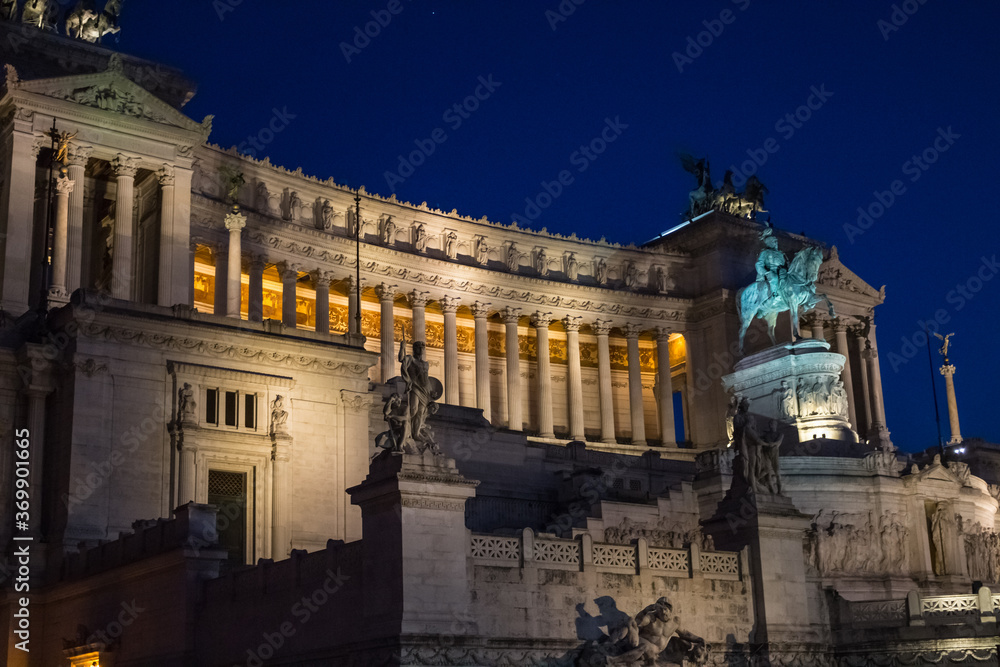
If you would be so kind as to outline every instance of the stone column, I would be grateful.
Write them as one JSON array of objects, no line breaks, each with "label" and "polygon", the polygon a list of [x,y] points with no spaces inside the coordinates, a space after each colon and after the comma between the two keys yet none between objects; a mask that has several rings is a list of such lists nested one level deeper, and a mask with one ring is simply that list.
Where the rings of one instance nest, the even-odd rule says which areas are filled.
[{"label": "stone column", "polygon": [[669,340],[671,333],[670,328],[660,326],[657,330],[657,366],[659,390],[658,404],[659,410],[659,421],[662,447],[676,447],[676,437],[673,398],[672,380],[669,356]]},{"label": "stone column", "polygon": [[272,434],[273,447],[272,452],[272,533],[271,558],[275,560],[283,559],[289,555],[291,547],[287,525],[288,506],[287,499],[288,492],[287,479],[287,470],[292,439],[286,432]]},{"label": "stone column", "polygon": [[283,262],[278,265],[278,271],[282,284],[282,324],[287,327],[292,328],[296,328],[297,324],[297,283],[301,267],[297,265],[287,262]]},{"label": "stone column", "polygon": [[615,435],[615,424],[609,336],[612,325],[609,320],[598,320],[592,325],[597,338],[600,407],[601,415],[601,442],[614,445],[617,441]]},{"label": "stone column", "polygon": [[643,399],[642,388],[641,363],[638,339],[642,331],[639,325],[633,324],[628,324],[625,330],[627,345],[628,373],[629,381],[629,395],[632,431],[632,445],[646,446]]},{"label": "stone column", "polygon": [[861,403],[856,403],[856,412],[858,420],[857,427],[859,434],[867,436],[872,420],[870,388],[867,369],[867,363],[864,357],[865,345],[865,341],[859,326],[854,333],[856,342],[861,360],[859,365],[861,388],[861,395],[862,399]]},{"label": "stone column", "polygon": [[174,277],[171,268],[173,260],[173,231],[175,223],[174,203],[175,191],[175,176],[173,168],[166,165],[158,172],[161,199],[159,253],[158,290],[157,304],[163,306],[172,306],[172,286],[170,282]]},{"label": "stone column", "polygon": [[195,435],[198,428],[197,416],[191,413],[179,415],[180,424],[178,477],[178,491],[177,506],[196,501],[196,474],[197,444]]},{"label": "stone column", "polygon": [[872,445],[881,447],[885,449],[893,449],[889,432],[885,424],[881,404],[882,398],[880,394],[876,380],[878,376],[877,355],[877,350],[873,345],[864,350],[863,356],[868,365],[868,374],[870,379],[871,393],[871,411],[872,419],[867,438]]},{"label": "stone column", "polygon": [[445,403],[453,405],[460,405],[460,381],[458,355],[457,326],[457,315],[458,299],[450,296],[443,296],[439,301],[444,320],[444,329]]},{"label": "stone column", "polygon": [[873,321],[870,328],[869,337],[871,348],[874,352],[872,368],[869,374],[869,380],[872,394],[875,401],[874,409],[880,423],[887,428],[887,424],[884,409],[884,397],[880,372],[880,367],[876,336],[876,326]]},{"label": "stone column", "polygon": [[549,333],[549,329],[552,319],[551,313],[536,312],[532,319],[532,323],[536,330],[537,354],[537,365],[536,369],[538,386],[538,394],[539,436],[545,438],[554,438],[554,423],[552,405],[552,384]]},{"label": "stone column", "polygon": [[426,344],[426,305],[428,301],[429,293],[417,290],[414,290],[407,296],[412,310],[413,334],[413,342],[422,342]]},{"label": "stone column", "polygon": [[313,272],[313,278],[315,290],[315,331],[321,333],[330,334],[330,291],[331,277],[329,273],[321,270],[317,270]]},{"label": "stone column", "polygon": [[263,273],[267,263],[265,258],[261,255],[251,254],[248,259],[247,268],[249,280],[248,289],[248,321],[255,322],[261,322],[263,319]]},{"label": "stone column", "polygon": [[814,314],[811,325],[812,333],[812,338],[821,341],[825,341],[825,334],[824,330],[825,324],[824,320],[819,314]]},{"label": "stone column", "polygon": [[566,316],[563,321],[567,337],[567,355],[568,367],[567,378],[568,382],[569,418],[570,438],[574,440],[585,440],[585,428],[583,402],[581,362],[579,344],[579,329],[583,319],[578,316]]},{"label": "stone column", "polygon": [[484,418],[491,422],[490,391],[490,369],[488,351],[488,312],[489,304],[476,301],[471,307],[475,323],[475,361],[476,383],[476,406],[483,411]]},{"label": "stone column", "polygon": [[69,198],[74,188],[75,183],[63,175],[56,179],[56,201],[52,248],[52,273],[51,282],[48,292],[49,301],[55,304],[63,304],[68,303],[69,294],[66,288],[67,273]]},{"label": "stone column", "polygon": [[134,180],[138,170],[136,158],[131,158],[120,153],[112,162],[112,168],[117,179],[116,210],[114,230],[111,290],[114,299],[132,300],[133,282],[133,250],[134,222],[133,215],[134,193]]},{"label": "stone column", "polygon": [[394,313],[395,285],[390,285],[386,283],[381,283],[374,289],[380,301],[381,313],[380,326],[381,379],[383,384],[396,375],[396,358],[394,348]]},{"label": "stone column", "polygon": [[213,245],[209,245],[212,252],[214,263],[214,291],[213,314],[225,316],[227,309],[227,282],[228,278],[227,273],[228,269],[227,260],[227,256],[220,246]]},{"label": "stone column", "polygon": [[65,285],[67,293],[71,294],[81,286],[82,268],[83,236],[85,196],[85,172],[87,163],[92,154],[93,149],[89,147],[71,147],[68,159],[68,178],[80,186],[73,188],[69,198],[67,254],[66,261],[66,281]]},{"label": "stone column", "polygon": [[506,381],[507,393],[507,403],[508,429],[519,431],[523,429],[523,424],[520,367],[520,355],[518,331],[518,326],[521,312],[519,308],[506,307],[500,312],[505,324]]},{"label": "stone column", "polygon": [[850,352],[847,335],[847,325],[839,320],[835,323],[836,348],[838,353],[845,357],[845,362],[844,369],[841,376],[847,396],[848,402],[848,415],[851,425],[856,431],[859,429],[856,410],[852,376]]},{"label": "stone column", "polygon": [[11,132],[3,137],[5,151],[10,161],[5,182],[1,183],[0,202],[6,202],[6,207],[0,214],[5,224],[6,238],[0,240],[0,248],[6,249],[2,270],[2,296],[0,304],[8,314],[16,318],[28,310],[32,258],[30,253],[23,250],[32,247],[36,169],[38,155],[35,151],[31,115],[15,112],[14,117],[10,122]]},{"label": "stone column", "polygon": [[358,298],[356,282],[356,278],[352,276],[346,278],[348,302],[348,334],[360,334],[357,315],[359,311],[360,304]]},{"label": "stone column", "polygon": [[226,216],[225,221],[226,228],[229,232],[226,315],[233,318],[240,319],[241,315],[241,276],[242,262],[241,233],[246,225],[247,216],[234,211]]},{"label": "stone column", "polygon": [[955,373],[955,366],[949,363],[946,356],[945,362],[940,368],[941,374],[945,377],[951,437],[948,444],[953,445],[962,443],[963,439],[960,433],[960,427],[956,396],[953,377]]}]

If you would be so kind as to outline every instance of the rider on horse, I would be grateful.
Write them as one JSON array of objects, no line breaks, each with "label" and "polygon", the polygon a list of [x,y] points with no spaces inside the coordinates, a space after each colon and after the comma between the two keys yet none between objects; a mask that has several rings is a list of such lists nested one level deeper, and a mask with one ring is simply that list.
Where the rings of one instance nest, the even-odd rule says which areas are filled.
[{"label": "rider on horse", "polygon": [[770,290],[770,296],[774,297],[780,295],[780,288],[786,276],[788,264],[785,254],[778,249],[778,241],[773,235],[772,227],[767,227],[760,233],[760,239],[764,242],[765,248],[761,251],[756,264],[757,282],[765,281]]}]

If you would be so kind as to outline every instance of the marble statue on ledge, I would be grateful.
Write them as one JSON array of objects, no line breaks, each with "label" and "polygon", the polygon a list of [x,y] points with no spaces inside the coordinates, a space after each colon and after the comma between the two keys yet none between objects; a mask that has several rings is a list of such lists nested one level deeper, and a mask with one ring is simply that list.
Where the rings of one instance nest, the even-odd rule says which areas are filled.
[{"label": "marble statue on ledge", "polygon": [[427,419],[437,412],[438,406],[436,402],[444,393],[440,381],[429,376],[429,365],[424,356],[426,344],[417,340],[413,345],[413,354],[406,354],[405,338],[401,343],[398,357],[405,389],[403,396],[396,392],[390,395],[384,407],[383,416],[389,426],[388,430],[378,435],[375,442],[376,446],[393,454],[432,452],[436,455],[444,455],[435,441],[433,430],[427,425]]},{"label": "marble statue on ledge", "polygon": [[[576,609],[582,618],[577,620],[578,635],[587,640],[573,663],[581,667],[639,666],[644,665],[665,667],[685,665],[705,665],[708,660],[708,649],[704,639],[682,628],[679,617],[673,613],[673,607],[667,598],[661,597],[632,617],[618,609],[614,599],[607,595],[595,600],[601,615],[593,618],[579,604]],[[592,627],[594,631],[585,638],[579,630],[584,627]],[[600,627],[607,627],[607,633],[601,632]]]},{"label": "marble statue on ledge", "polygon": [[196,421],[196,403],[194,397],[194,392],[190,383],[185,382],[179,391],[178,406],[179,421]]},{"label": "marble statue on ledge", "polygon": [[771,343],[777,345],[774,330],[777,316],[784,311],[790,312],[793,340],[801,339],[799,328],[799,311],[808,312],[821,302],[826,301],[830,316],[835,317],[833,305],[827,296],[816,292],[816,283],[820,266],[823,261],[822,251],[818,247],[811,246],[801,249],[789,264],[783,252],[779,250],[777,238],[773,234],[773,227],[764,227],[759,238],[765,243],[756,263],[757,278],[755,282],[739,291],[737,295],[741,325],[739,336],[740,351],[743,352],[745,333],[754,319],[759,318],[766,322]]},{"label": "marble statue on ledge", "polygon": [[271,405],[270,434],[282,434],[287,433],[287,423],[288,413],[284,408],[284,399],[282,395],[277,395]]},{"label": "marble statue on ledge", "polygon": [[733,419],[734,433],[733,437],[736,448],[736,457],[734,461],[734,487],[743,484],[748,493],[778,495],[782,493],[780,474],[779,451],[783,438],[776,419],[770,419],[768,430],[762,434],[758,433],[753,417],[749,414],[750,400],[744,397],[739,403],[737,414]]}]

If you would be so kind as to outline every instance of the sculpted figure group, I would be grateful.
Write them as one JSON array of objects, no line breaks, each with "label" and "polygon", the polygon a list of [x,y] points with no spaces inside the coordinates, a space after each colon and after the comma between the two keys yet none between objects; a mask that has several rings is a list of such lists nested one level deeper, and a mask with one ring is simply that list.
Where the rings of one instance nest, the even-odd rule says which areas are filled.
[{"label": "sculpted figure group", "polygon": [[413,355],[406,354],[405,339],[400,345],[398,358],[401,365],[401,375],[405,388],[403,396],[396,392],[389,396],[384,407],[383,415],[390,428],[376,437],[376,446],[394,454],[419,453],[429,450],[436,455],[443,454],[435,441],[434,433],[427,423],[427,419],[437,412],[438,406],[436,402],[444,392],[440,381],[428,375],[429,365],[424,357],[425,345],[421,340],[413,343]]},{"label": "sculpted figure group", "polygon": [[784,436],[779,432],[777,420],[770,420],[768,430],[762,434],[758,434],[754,418],[749,414],[750,400],[744,397],[737,403],[737,411],[732,418],[733,432],[733,443],[737,452],[734,462],[734,484],[738,478],[746,483],[748,491],[755,493],[774,494],[782,494],[782,489],[779,467],[779,451]]},{"label": "sculpted figure group", "polygon": [[907,544],[909,530],[899,513],[887,511],[877,517],[874,512],[862,515],[834,513],[824,518],[822,511],[814,517],[807,541],[807,562],[824,575],[847,574],[898,574],[907,572]]},{"label": "sculpted figure group", "polygon": [[704,665],[708,659],[708,650],[704,639],[682,628],[678,616],[674,614],[672,604],[664,597],[649,605],[632,617],[618,609],[613,599],[606,596],[595,600],[602,615],[592,618],[578,606],[579,613],[587,625],[607,628],[607,633],[601,632],[599,638],[589,640],[582,648],[573,664],[583,667],[640,666],[673,665],[685,664]]}]

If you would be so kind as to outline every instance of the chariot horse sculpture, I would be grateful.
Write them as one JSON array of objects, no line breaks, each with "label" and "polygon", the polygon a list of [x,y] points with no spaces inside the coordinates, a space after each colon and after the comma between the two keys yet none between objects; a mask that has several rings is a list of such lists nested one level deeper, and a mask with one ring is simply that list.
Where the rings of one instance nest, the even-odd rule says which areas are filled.
[{"label": "chariot horse sculpture", "polygon": [[[737,297],[741,327],[739,335],[740,352],[743,352],[745,334],[753,320],[758,317],[768,324],[768,333],[772,344],[776,344],[774,329],[778,314],[789,310],[793,339],[801,339],[799,328],[799,311],[807,312],[823,301],[827,302],[830,316],[835,317],[834,308],[827,295],[817,293],[815,283],[818,277],[819,268],[823,261],[822,250],[811,245],[799,251],[786,270],[777,271],[765,276],[759,276],[755,282],[739,291]],[[771,252],[778,252],[775,243]]]}]

